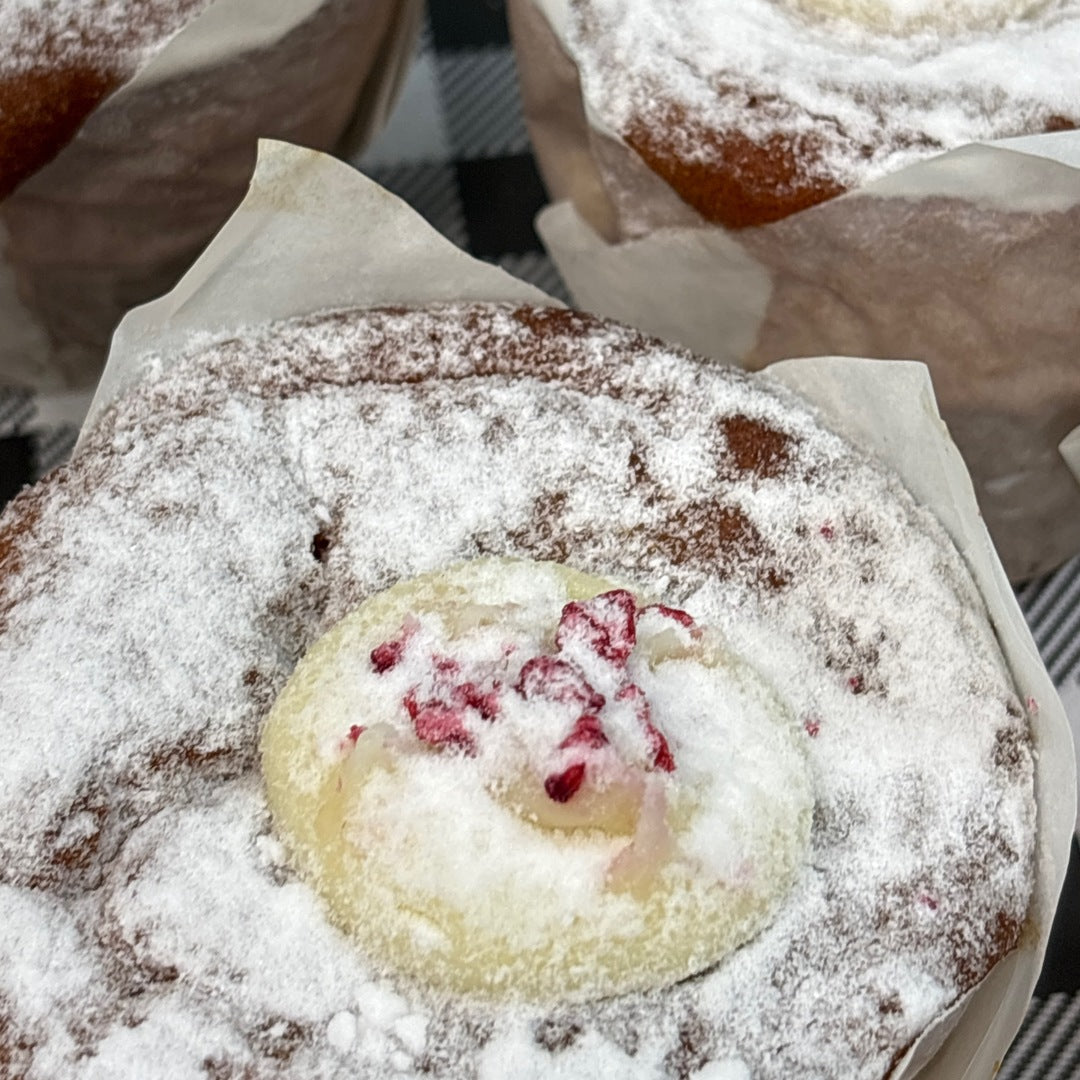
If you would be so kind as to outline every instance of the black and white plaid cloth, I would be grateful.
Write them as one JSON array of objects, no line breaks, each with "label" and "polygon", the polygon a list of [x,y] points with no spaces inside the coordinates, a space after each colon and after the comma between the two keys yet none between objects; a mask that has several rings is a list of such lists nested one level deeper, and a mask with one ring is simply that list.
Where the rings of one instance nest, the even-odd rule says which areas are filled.
[{"label": "black and white plaid cloth", "polygon": [[[428,0],[428,16],[415,62],[387,130],[353,164],[405,200],[455,244],[566,301],[567,292],[534,232],[532,220],[547,198],[528,146],[502,0]],[[1073,861],[1037,995],[1015,1043],[1000,1072],[998,1080],[1076,1080],[1080,1075],[1080,850],[1074,842]],[[68,457],[87,396],[41,397],[0,387],[0,507],[26,484]],[[1055,573],[1017,591],[1039,649],[1075,720],[1080,717],[1080,560],[1079,556]]]}]

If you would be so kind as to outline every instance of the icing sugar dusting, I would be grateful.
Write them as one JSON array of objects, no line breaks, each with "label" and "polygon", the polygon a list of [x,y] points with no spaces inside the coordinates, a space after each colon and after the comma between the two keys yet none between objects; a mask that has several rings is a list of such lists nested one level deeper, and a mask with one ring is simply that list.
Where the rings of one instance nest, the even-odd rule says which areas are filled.
[{"label": "icing sugar dusting", "polygon": [[0,0],[0,77],[31,68],[95,64],[110,72],[133,71],[198,12],[209,5],[212,0]]},{"label": "icing sugar dusting", "polygon": [[[872,6],[887,18],[915,21],[908,34],[861,23],[849,17],[820,19],[804,8],[847,14],[858,5],[815,0],[787,5],[770,0],[669,0],[663,4],[630,0],[571,0],[568,46],[578,62],[589,109],[606,129],[624,135],[637,121],[658,124],[672,100],[715,132],[740,132],[760,144],[779,131],[791,137],[811,136],[820,143],[820,158],[807,171],[849,187],[864,184],[928,156],[965,143],[1041,131],[1061,120],[1080,122],[1080,2],[1069,0],[1042,6],[1029,18],[1008,18],[1000,25],[946,28],[922,21],[923,0],[897,0]],[[674,152],[687,161],[699,161],[712,152],[691,136],[670,132]]]},{"label": "icing sugar dusting", "polygon": [[[388,312],[287,323],[209,348],[117,404],[72,464],[14,503],[0,521],[0,714],[0,1047],[16,1073],[145,1078],[164,1060],[174,1075],[470,1076],[590,1074],[602,1079],[705,1075],[776,1078],[819,1074],[881,1080],[896,1054],[1015,941],[1027,910],[1035,812],[1028,730],[975,589],[948,539],[897,483],[818,425],[808,408],[762,379],[696,363],[679,350],[563,310],[449,307],[428,313]],[[306,647],[357,603],[396,581],[486,553],[558,560],[617,581],[633,581],[722,630],[738,654],[751,656],[801,726],[815,801],[809,857],[771,925],[715,968],[689,982],[589,1003],[550,1007],[490,1004],[432,993],[374,968],[327,920],[314,893],[291,875],[270,827],[256,759],[261,720]]]}]

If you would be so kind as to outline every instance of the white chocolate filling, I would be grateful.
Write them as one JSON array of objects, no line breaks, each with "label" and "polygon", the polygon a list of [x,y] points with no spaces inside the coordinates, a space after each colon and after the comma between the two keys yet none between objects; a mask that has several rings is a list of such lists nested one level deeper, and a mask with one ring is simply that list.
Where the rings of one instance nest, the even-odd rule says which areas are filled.
[{"label": "white chocolate filling", "polygon": [[713,633],[681,613],[556,564],[489,558],[416,578],[370,598],[309,649],[270,714],[261,743],[268,798],[278,830],[305,876],[325,898],[332,920],[350,932],[378,968],[461,992],[542,1000],[586,999],[667,984],[708,967],[761,930],[794,880],[805,858],[813,799],[796,727],[769,687]]},{"label": "white chocolate filling", "polygon": [[995,29],[1010,21],[1033,18],[1049,6],[1051,0],[781,0],[781,6],[787,6],[814,18],[824,17],[845,20],[880,32],[900,34],[915,34],[923,32],[942,32],[949,33]]}]

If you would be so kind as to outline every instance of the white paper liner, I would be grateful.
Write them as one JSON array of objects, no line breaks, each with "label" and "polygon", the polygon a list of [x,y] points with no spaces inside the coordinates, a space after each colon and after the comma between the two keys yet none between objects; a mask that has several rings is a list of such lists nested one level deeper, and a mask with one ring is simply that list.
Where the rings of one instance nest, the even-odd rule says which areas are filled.
[{"label": "white paper liner", "polygon": [[[114,96],[129,94],[203,66],[209,66],[239,53],[270,47],[314,14],[326,0],[254,0],[222,0],[216,0],[186,26]],[[355,155],[384,124],[409,65],[423,16],[424,0],[396,0],[390,29],[385,37],[379,67],[358,101],[355,114],[337,149],[345,156]]]},{"label": "white paper liner", "polygon": [[[58,156],[26,182],[37,197],[56,201],[67,214],[85,198],[91,204],[100,197],[96,192],[83,195],[79,190],[86,159],[77,155],[83,144],[116,142],[112,129],[130,128],[125,112],[129,102],[180,77],[274,47],[329,5],[329,0],[213,0],[87,118],[84,127]],[[20,300],[10,266],[2,261],[9,244],[5,229],[0,224],[0,381],[49,390],[82,384],[99,373],[103,355],[96,349],[73,342],[57,344],[50,340],[47,315],[44,321]],[[355,0],[358,14],[368,7],[379,13],[375,61],[344,106],[351,114],[337,130],[338,153],[356,155],[385,122],[406,74],[423,16],[423,0]],[[191,226],[181,210],[179,217],[169,223],[168,231],[183,234],[178,247],[191,246],[186,234],[193,227],[198,240],[199,223]],[[150,256],[147,268],[156,270],[159,262],[168,268],[175,256],[168,248],[157,262]],[[212,175],[222,171],[222,162],[207,158],[200,166]],[[191,169],[191,151],[177,156],[176,170]],[[119,251],[104,259],[96,250],[89,257],[107,264],[110,257],[122,262],[126,255]],[[314,131],[309,136],[315,145],[327,145]],[[199,146],[199,157],[207,157],[213,146]],[[121,283],[110,288],[129,290],[130,285]],[[99,140],[99,131],[110,132],[105,140]],[[112,299],[104,296],[100,302],[112,306]],[[143,178],[152,187],[152,176]]]},{"label": "white paper liner", "polygon": [[112,349],[85,424],[84,431],[114,397],[188,348],[193,334],[219,339],[250,325],[337,307],[435,303],[459,300],[501,300],[556,304],[540,290],[520,282],[499,268],[471,258],[442,237],[401,200],[332,157],[264,139],[248,196],[191,269],[170,293],[127,314],[114,335]]},{"label": "white paper liner", "polygon": [[321,6],[324,0],[260,0],[258,5],[259,19],[251,19],[251,0],[216,0],[176,34],[174,38],[124,87],[116,93],[123,94],[134,84],[148,85],[227,58],[239,51],[246,51],[271,45],[306,19]]},{"label": "white paper liner", "polygon": [[1080,427],[1076,427],[1059,445],[1059,452],[1080,484]]},{"label": "white paper liner", "polygon": [[[1066,686],[1062,692],[1062,698],[1072,729],[1078,769],[1080,769],[1080,680],[1074,680]],[[1059,445],[1059,452],[1080,484],[1080,427],[1076,427]],[[1077,803],[1076,832],[1080,838],[1080,802]]]},{"label": "white paper liner", "polygon": [[[1080,769],[1080,679],[1072,679],[1063,684],[1060,693],[1063,706],[1071,726],[1078,771]],[[1076,833],[1080,840],[1080,798],[1076,810]]]},{"label": "white paper liner", "polygon": [[[741,364],[751,343],[757,339],[772,287],[770,272],[739,242],[738,234],[718,228],[666,228],[641,238],[608,244],[581,218],[567,200],[544,207],[537,219],[537,230],[580,308],[627,322],[726,363]],[[918,200],[936,196],[967,199],[978,204],[1035,213],[1064,210],[1080,204],[1080,135],[1080,131],[1003,140],[995,144],[972,144],[906,168],[831,202],[871,198]]]},{"label": "white paper liner", "polygon": [[[480,300],[555,304],[540,291],[460,252],[397,198],[334,159],[279,143],[264,141],[249,195],[223,230],[172,293],[127,315],[115,336],[106,371],[87,422],[87,428],[118,392],[159,371],[201,334],[216,338],[264,321],[342,307]],[[962,552],[983,595],[1020,693],[1037,705],[1033,718],[1039,822],[1035,892],[1025,942],[911,1049],[896,1077],[909,1078],[929,1059],[921,1076],[933,1080],[974,1080],[991,1076],[1018,1028],[1036,982],[1068,860],[1076,797],[1076,772],[1067,720],[976,508],[970,478],[939,416],[924,366],[844,358],[816,358],[772,365],[768,375],[813,400],[828,424],[896,469],[916,497],[934,510]]]}]

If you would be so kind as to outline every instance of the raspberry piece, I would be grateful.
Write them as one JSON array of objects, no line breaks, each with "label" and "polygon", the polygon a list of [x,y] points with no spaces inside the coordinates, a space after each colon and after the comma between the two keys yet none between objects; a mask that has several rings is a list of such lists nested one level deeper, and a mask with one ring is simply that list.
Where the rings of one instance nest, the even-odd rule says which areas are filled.
[{"label": "raspberry piece", "polygon": [[546,794],[554,801],[560,803],[567,803],[580,788],[585,778],[586,766],[583,761],[570,766],[562,772],[548,776],[544,783]]},{"label": "raspberry piece", "polygon": [[643,690],[635,684],[629,682],[616,695],[616,701],[632,700],[636,716],[644,729],[650,750],[652,767],[667,772],[673,772],[676,766],[668,741],[661,731],[652,723],[650,706]]},{"label": "raspberry piece", "polygon": [[640,614],[647,612],[654,611],[663,616],[674,620],[684,627],[689,629],[695,625],[695,620],[686,611],[658,603],[647,606],[641,609]]},{"label": "raspberry piece", "polygon": [[438,676],[453,676],[459,674],[461,669],[460,663],[451,657],[439,655],[432,655],[432,667]]},{"label": "raspberry piece", "polygon": [[559,703],[569,703],[591,712],[599,711],[605,704],[605,697],[593,689],[578,669],[566,661],[554,657],[539,656],[531,659],[522,667],[515,689],[527,700],[538,698]]},{"label": "raspberry piece", "polygon": [[635,715],[642,724],[649,723],[651,712],[647,697],[641,687],[633,683],[627,683],[616,693],[616,701],[624,701],[631,700],[634,705]]},{"label": "raspberry piece", "polygon": [[804,720],[803,725],[806,732],[812,739],[819,734],[821,725],[818,719],[811,717]]},{"label": "raspberry piece", "polygon": [[830,522],[826,522],[821,525],[819,530],[822,537],[829,541],[833,540],[835,536],[835,530],[833,526]]},{"label": "raspberry piece", "polygon": [[370,657],[372,667],[376,673],[381,674],[391,669],[399,662],[404,651],[405,643],[404,638],[398,638],[382,643],[371,650]]},{"label": "raspberry piece", "polygon": [[436,747],[454,747],[462,749],[469,757],[476,753],[475,740],[465,726],[461,712],[438,703],[428,703],[417,708],[413,721],[417,736],[424,742]]},{"label": "raspberry piece", "polygon": [[570,641],[581,641],[601,658],[619,666],[624,665],[636,642],[636,603],[632,594],[625,590],[613,590],[586,601],[573,601],[564,606],[556,634],[556,645],[561,650]]},{"label": "raspberry piece", "polygon": [[675,762],[666,738],[661,731],[649,722],[645,730],[652,754],[652,763],[654,767],[666,772],[674,772],[676,767]]},{"label": "raspberry piece", "polygon": [[454,704],[462,708],[471,708],[476,710],[484,720],[493,721],[499,717],[501,709],[500,700],[501,684],[494,680],[491,689],[485,690],[473,682],[467,681],[454,687],[451,693]]},{"label": "raspberry piece", "polygon": [[559,745],[559,749],[564,749],[579,746],[595,749],[608,745],[609,741],[603,730],[599,718],[591,714],[583,714],[575,723],[571,732]]},{"label": "raspberry piece", "polygon": [[847,681],[848,688],[854,695],[860,695],[867,691],[864,677],[860,672],[849,677]]},{"label": "raspberry piece", "polygon": [[402,699],[402,704],[411,720],[418,738],[434,747],[456,747],[473,757],[477,751],[476,740],[465,724],[469,711],[474,710],[483,720],[494,721],[500,713],[501,684],[492,678],[480,683],[470,680],[461,680],[461,663],[454,658],[436,654],[431,656],[433,683],[424,700],[418,699],[419,686],[412,686]]},{"label": "raspberry piece", "polygon": [[355,747],[360,737],[367,728],[362,725],[352,725],[344,738],[340,740],[338,748],[340,753],[346,755],[350,754]]},{"label": "raspberry piece", "polygon": [[418,624],[415,618],[410,615],[406,619],[397,636],[375,647],[370,654],[370,658],[374,672],[381,674],[393,668],[400,660],[403,655],[408,641],[417,628]]}]

